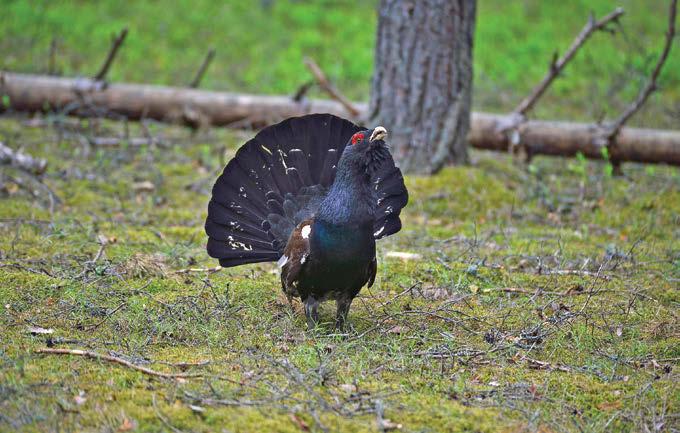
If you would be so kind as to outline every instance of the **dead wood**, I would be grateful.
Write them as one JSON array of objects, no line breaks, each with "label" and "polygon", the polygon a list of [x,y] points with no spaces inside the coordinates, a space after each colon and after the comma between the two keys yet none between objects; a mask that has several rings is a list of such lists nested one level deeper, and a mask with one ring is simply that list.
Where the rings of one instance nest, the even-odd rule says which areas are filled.
[{"label": "dead wood", "polygon": [[62,355],[71,355],[78,356],[110,362],[119,364],[125,367],[133,369],[148,375],[169,379],[184,378],[190,378],[203,377],[203,374],[199,373],[168,373],[156,371],[145,367],[134,364],[122,358],[98,353],[91,351],[74,349],[38,348],[35,353],[41,354]]},{"label": "dead wood", "polygon": [[[72,107],[67,114],[83,117],[107,115],[114,118],[124,117],[130,120],[150,119],[192,126],[191,118],[186,114],[197,113],[209,125],[233,127],[239,126],[260,127],[290,117],[311,113],[330,113],[345,117],[353,117],[340,102],[325,100],[310,100],[304,105],[291,100],[289,96],[252,95],[138,84],[112,84],[99,86],[92,80],[9,73],[5,71],[2,75],[0,92],[10,97],[9,109],[21,112],[50,112]],[[522,145],[529,155],[573,156],[580,153],[591,159],[601,159],[605,156],[598,139],[601,135],[601,127],[593,124],[559,121],[528,120],[518,128]],[[680,131],[631,128],[622,128],[617,136],[616,156],[618,160],[623,161],[680,165]],[[484,150],[508,151],[510,138],[502,131],[509,116],[477,112],[472,114],[471,130],[468,139],[471,146]],[[365,104],[354,103],[361,117],[368,111]],[[83,99],[88,102],[87,107],[82,104]]]},{"label": "dead wood", "polygon": [[339,91],[327,78],[323,71],[313,59],[309,58],[305,58],[304,62],[306,66],[315,78],[316,81],[321,88],[333,99],[339,102],[353,117],[357,117],[359,114],[359,110],[342,94]]},{"label": "dead wood", "polygon": [[607,146],[608,152],[614,162],[621,161],[618,157],[618,136],[622,128],[630,118],[632,118],[644,105],[652,93],[658,89],[657,81],[663,67],[667,59],[671,49],[675,35],[675,24],[677,13],[677,0],[671,0],[669,10],[669,19],[662,52],[653,70],[647,83],[641,90],[637,98],[622,112],[618,118],[605,128],[605,135],[603,144]]},{"label": "dead wood", "polygon": [[523,99],[513,112],[523,116],[531,109],[551,84],[561,73],[569,61],[575,56],[578,51],[593,34],[599,30],[605,30],[610,23],[617,21],[624,12],[623,8],[616,8],[613,12],[596,21],[592,15],[589,18],[588,22],[575,39],[563,56],[558,58],[556,52],[552,60],[548,71],[542,80],[532,91],[527,97]]},{"label": "dead wood", "polygon": [[94,77],[95,80],[98,81],[104,80],[115,58],[118,51],[125,39],[128,33],[128,29],[126,26],[117,36],[113,38],[112,42],[111,47],[105,60],[98,73]]},{"label": "dead wood", "polygon": [[47,162],[45,159],[37,158],[17,150],[16,151],[12,149],[0,142],[0,165],[10,165],[35,175],[40,175],[44,173],[47,166]]},{"label": "dead wood", "polygon": [[189,85],[189,87],[194,88],[198,88],[203,77],[208,68],[215,56],[216,52],[215,48],[210,48],[196,74],[194,78]]}]

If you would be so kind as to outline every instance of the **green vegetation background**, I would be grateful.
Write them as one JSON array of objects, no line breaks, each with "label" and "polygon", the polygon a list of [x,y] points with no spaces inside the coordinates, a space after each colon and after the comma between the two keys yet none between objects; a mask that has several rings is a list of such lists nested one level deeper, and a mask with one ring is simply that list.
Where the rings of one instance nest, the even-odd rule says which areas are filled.
[{"label": "green vegetation background", "polygon": [[[175,273],[179,269],[215,266],[205,253],[204,218],[212,182],[234,152],[253,133],[215,129],[196,132],[151,122],[147,129],[131,122],[129,135],[142,138],[149,130],[161,143],[151,146],[90,147],[89,136],[124,136],[127,124],[69,119],[54,115],[36,119],[0,117],[0,141],[49,160],[44,181],[63,201],[52,210],[44,189],[15,168],[2,167],[0,182],[0,431],[186,432],[315,431],[382,432],[376,407],[404,432],[615,431],[678,430],[680,407],[679,366],[680,173],[676,168],[625,164],[625,177],[612,177],[606,163],[537,157],[528,167],[503,154],[475,153],[470,167],[449,167],[433,178],[406,177],[411,199],[403,214],[404,230],[378,243],[379,271],[375,285],[356,300],[349,317],[354,329],[349,338],[334,335],[326,323],[319,332],[308,334],[299,304],[292,313],[280,290],[274,264],[261,264],[209,272]],[[0,1],[0,69],[44,73],[51,39],[58,38],[57,64],[63,75],[93,75],[106,53],[111,34],[129,24],[131,32],[110,75],[113,80],[180,85],[190,80],[209,45],[219,51],[202,87],[243,92],[290,93],[309,78],[302,64],[303,55],[312,55],[347,94],[358,100],[367,100],[375,22],[374,2],[232,1],[219,5],[203,0],[170,2]],[[620,4],[628,11],[622,21],[626,32],[596,35],[540,104],[538,116],[591,120],[617,111],[632,98],[659,51],[665,25],[666,1],[480,1],[475,52],[475,103],[480,110],[509,110],[543,74],[554,49],[564,50],[585,22],[591,7],[599,17]],[[675,47],[661,80],[662,88],[635,123],[677,128],[680,47]],[[199,373],[205,377],[165,381],[113,364],[71,356],[41,356],[34,351],[49,344],[113,354],[159,371]],[[403,260],[387,254],[396,251],[420,254],[419,260]],[[322,306],[322,320],[332,321],[333,305]],[[31,334],[30,327],[52,328],[53,334]]]},{"label": "green vegetation background", "polygon": [[[204,88],[260,93],[293,93],[309,76],[302,63],[303,56],[312,56],[347,95],[357,100],[368,100],[376,22],[376,1],[284,1],[278,0],[244,1],[179,0],[172,2],[132,1],[3,1],[0,25],[0,68],[28,72],[46,71],[51,40],[55,39],[58,47],[57,66],[64,75],[94,75],[108,49],[111,35],[128,25],[130,34],[110,75],[111,80],[178,85],[189,83],[209,46],[217,48],[217,56],[203,83]],[[555,50],[563,52],[584,25],[591,11],[599,17],[620,6],[627,10],[616,35],[600,32],[580,51],[562,79],[557,81],[538,109],[538,116],[590,120],[614,115],[634,97],[655,61],[662,44],[668,13],[666,0],[611,0],[527,1],[479,0],[475,43],[475,104],[478,109],[495,111],[511,109],[544,74]],[[661,80],[662,95],[655,96],[650,105],[635,121],[639,124],[667,127],[677,124],[680,117],[680,55],[677,46],[667,64]],[[660,101],[676,100],[675,104]]]}]

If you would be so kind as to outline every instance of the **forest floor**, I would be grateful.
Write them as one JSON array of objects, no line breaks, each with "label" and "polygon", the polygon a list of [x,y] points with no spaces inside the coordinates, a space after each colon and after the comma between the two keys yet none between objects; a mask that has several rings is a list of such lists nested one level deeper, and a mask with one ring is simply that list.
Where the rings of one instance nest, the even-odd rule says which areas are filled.
[{"label": "forest floor", "polygon": [[[208,272],[217,264],[206,255],[203,226],[211,185],[227,160],[252,133],[216,130],[194,132],[149,123],[148,130],[159,142],[142,146],[92,147],[86,137],[121,135],[123,124],[50,118],[34,120],[0,117],[1,141],[49,159],[43,186],[16,169],[3,168],[0,183],[0,431],[222,431],[226,432],[373,431],[435,432],[452,431],[678,431],[680,427],[680,312],[680,170],[661,166],[623,165],[625,177],[612,177],[605,163],[537,157],[529,166],[503,155],[474,152],[471,166],[447,168],[434,177],[406,177],[411,199],[403,214],[403,231],[378,243],[379,268],[375,286],[363,290],[350,312],[351,332],[340,336],[332,330],[333,305],[323,305],[321,329],[308,333],[299,303],[292,313],[280,289],[276,265],[262,264]],[[42,348],[86,350],[128,361],[128,366],[72,355],[38,353]],[[187,377],[165,378],[139,371],[136,366]],[[141,126],[130,124],[131,136],[145,136]]]}]

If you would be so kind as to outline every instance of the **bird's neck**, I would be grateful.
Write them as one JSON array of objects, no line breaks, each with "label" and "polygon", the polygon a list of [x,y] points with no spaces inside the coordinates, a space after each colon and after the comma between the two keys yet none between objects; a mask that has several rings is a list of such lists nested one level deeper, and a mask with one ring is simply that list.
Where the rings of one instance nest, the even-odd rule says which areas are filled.
[{"label": "bird's neck", "polygon": [[363,171],[349,170],[339,170],[328,194],[320,205],[316,218],[326,223],[335,225],[362,224],[373,222],[376,204],[369,176]]}]

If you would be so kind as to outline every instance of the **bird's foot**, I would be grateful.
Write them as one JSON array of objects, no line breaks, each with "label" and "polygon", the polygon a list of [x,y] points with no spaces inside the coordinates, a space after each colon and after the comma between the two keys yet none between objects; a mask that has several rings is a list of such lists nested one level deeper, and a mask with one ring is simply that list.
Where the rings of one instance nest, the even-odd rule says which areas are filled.
[{"label": "bird's foot", "polygon": [[319,301],[314,298],[310,296],[304,300],[305,313],[307,321],[308,329],[311,331],[315,329],[318,324],[319,320],[318,311]]},{"label": "bird's foot", "polygon": [[[337,308],[335,328],[340,332],[344,332],[347,321],[347,318],[351,304],[352,300],[351,298],[341,298],[336,301]],[[350,326],[351,329],[351,323]]]}]

